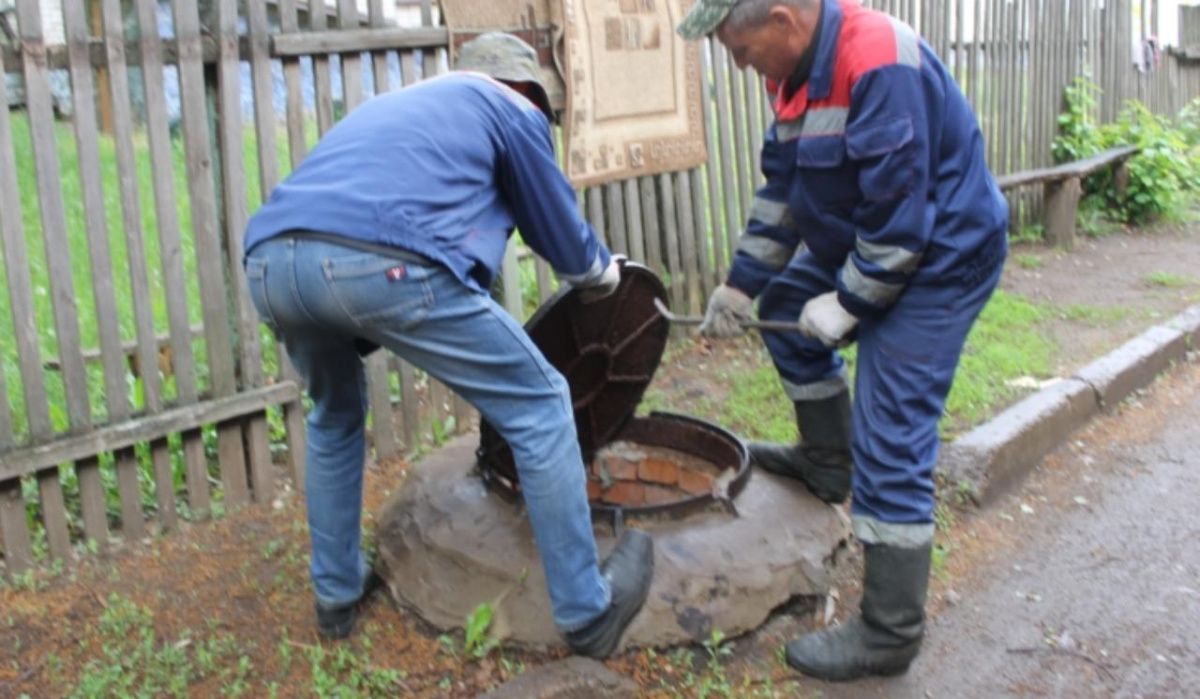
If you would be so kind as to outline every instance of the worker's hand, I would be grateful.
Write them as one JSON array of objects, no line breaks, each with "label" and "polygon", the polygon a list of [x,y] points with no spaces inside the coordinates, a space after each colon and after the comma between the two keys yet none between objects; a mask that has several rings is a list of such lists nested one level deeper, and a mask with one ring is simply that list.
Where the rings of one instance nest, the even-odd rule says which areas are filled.
[{"label": "worker's hand", "polygon": [[709,300],[704,319],[699,328],[700,335],[711,338],[730,338],[740,336],[746,333],[746,329],[742,326],[742,322],[752,320],[753,300],[738,289],[721,283],[713,292]]},{"label": "worker's hand", "polygon": [[613,255],[603,273],[588,285],[579,287],[580,301],[585,304],[594,303],[610,296],[616,291],[620,284],[621,279],[620,268],[620,262],[626,258],[619,255]]},{"label": "worker's hand", "polygon": [[803,308],[799,320],[799,328],[804,335],[816,339],[829,348],[845,346],[849,341],[848,337],[857,325],[859,319],[847,311],[838,300],[836,291],[831,291],[817,296],[809,300]]}]

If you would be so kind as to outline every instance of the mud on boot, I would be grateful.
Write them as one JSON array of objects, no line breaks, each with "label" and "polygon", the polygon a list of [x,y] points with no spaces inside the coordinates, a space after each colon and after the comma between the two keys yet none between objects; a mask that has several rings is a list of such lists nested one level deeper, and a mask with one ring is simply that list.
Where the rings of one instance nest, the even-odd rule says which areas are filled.
[{"label": "mud on boot", "polygon": [[809,676],[830,681],[847,681],[869,676],[888,676],[905,673],[920,650],[924,630],[924,605],[926,597],[932,544],[926,543],[916,548],[879,544],[865,544],[864,590],[860,615],[839,626],[807,634],[786,644],[786,660],[790,666]]},{"label": "mud on boot", "polygon": [[843,391],[828,398],[793,402],[801,439],[798,444],[788,445],[765,443],[751,443],[748,447],[751,463],[766,471],[800,480],[818,498],[828,503],[837,504],[845,501],[850,494],[852,465],[850,450],[851,438],[850,395],[848,391]]}]

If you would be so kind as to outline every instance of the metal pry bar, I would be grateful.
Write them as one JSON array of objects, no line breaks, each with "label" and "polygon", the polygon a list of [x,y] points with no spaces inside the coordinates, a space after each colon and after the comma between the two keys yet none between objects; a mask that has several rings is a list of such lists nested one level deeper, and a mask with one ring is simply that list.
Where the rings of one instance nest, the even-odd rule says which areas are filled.
[{"label": "metal pry bar", "polygon": [[[747,320],[740,323],[743,328],[787,332],[801,332],[798,323],[779,321]],[[655,298],[653,302],[658,312],[669,322],[684,325],[700,325],[703,321],[703,317],[677,315],[671,312],[660,299]]]}]

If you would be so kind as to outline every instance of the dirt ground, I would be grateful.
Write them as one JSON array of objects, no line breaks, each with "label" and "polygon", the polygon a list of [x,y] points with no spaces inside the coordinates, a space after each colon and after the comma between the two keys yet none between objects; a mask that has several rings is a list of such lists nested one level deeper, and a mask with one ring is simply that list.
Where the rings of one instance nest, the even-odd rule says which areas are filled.
[{"label": "dirt ground", "polygon": [[[356,638],[343,644],[322,644],[315,633],[306,559],[307,544],[301,502],[286,492],[276,501],[94,555],[86,555],[63,572],[45,571],[0,585],[0,697],[87,695],[85,680],[119,695],[137,695],[135,689],[104,679],[149,672],[146,667],[169,666],[182,681],[181,696],[313,696],[340,684],[356,687],[355,696],[471,697],[554,657],[504,648],[481,661],[471,659],[461,634],[442,635],[378,595],[366,605]],[[1015,246],[1002,284],[1011,292],[1073,310],[1045,325],[1060,347],[1059,374],[1066,374],[1200,299],[1200,250],[1195,241],[1200,227],[1192,223],[1084,240],[1070,253],[1031,246]],[[801,600],[781,611],[756,633],[735,641],[731,654],[710,666],[706,647],[634,651],[607,662],[611,668],[635,680],[648,696],[701,695],[705,690],[729,689],[734,696],[773,696],[811,691],[778,661],[779,644],[797,631],[846,615],[857,603],[857,563],[852,551],[845,556],[842,585],[829,600]],[[958,511],[946,542],[952,554],[934,579],[931,614],[973,584],[973,570],[1019,540],[1020,533],[986,512]],[[690,341],[674,346],[656,377],[655,388],[683,398],[702,395],[718,404],[725,388],[712,379],[711,366],[737,361],[760,361],[751,341],[718,344]],[[410,464],[396,460],[368,466],[366,509],[371,514],[402,481]]]}]

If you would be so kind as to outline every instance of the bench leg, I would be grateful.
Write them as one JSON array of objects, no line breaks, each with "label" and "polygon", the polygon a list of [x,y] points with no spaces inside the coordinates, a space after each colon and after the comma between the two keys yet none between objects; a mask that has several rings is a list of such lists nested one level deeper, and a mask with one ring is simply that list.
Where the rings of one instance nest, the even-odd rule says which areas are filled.
[{"label": "bench leg", "polygon": [[1081,197],[1081,183],[1079,178],[1070,178],[1056,182],[1047,182],[1045,186],[1045,214],[1047,242],[1054,246],[1070,250],[1074,246],[1078,205]]},{"label": "bench leg", "polygon": [[1113,175],[1114,179],[1114,189],[1117,196],[1118,200],[1123,200],[1128,189],[1129,179],[1129,171],[1127,166],[1127,162],[1123,161],[1116,164]]}]

